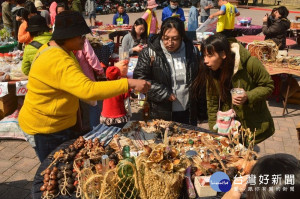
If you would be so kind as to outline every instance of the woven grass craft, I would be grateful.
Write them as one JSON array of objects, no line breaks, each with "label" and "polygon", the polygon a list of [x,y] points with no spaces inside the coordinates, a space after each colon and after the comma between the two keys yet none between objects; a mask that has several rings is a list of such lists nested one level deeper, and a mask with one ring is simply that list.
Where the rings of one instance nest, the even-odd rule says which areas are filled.
[{"label": "woven grass craft", "polygon": [[86,168],[82,169],[79,174],[79,190],[77,190],[77,197],[80,197],[84,199],[133,199],[138,197],[138,190],[137,171],[135,165],[128,161],[122,160],[115,169],[111,169],[104,174],[100,173],[94,172],[93,166]]},{"label": "woven grass craft", "polygon": [[148,157],[144,155],[139,156],[136,160],[137,169],[138,173],[138,182],[140,190],[140,199],[170,199],[179,198],[180,194],[184,177],[185,168],[188,167],[188,161],[181,159],[177,164],[171,161],[159,159],[160,153],[163,149],[159,147],[166,147],[163,145],[158,145],[153,149],[152,153]]},{"label": "woven grass craft", "polygon": [[278,53],[278,47],[274,41],[270,40],[266,40],[264,41],[253,41],[253,42],[248,44],[248,49],[251,55],[256,57],[261,61],[275,62],[276,61],[276,57]]}]

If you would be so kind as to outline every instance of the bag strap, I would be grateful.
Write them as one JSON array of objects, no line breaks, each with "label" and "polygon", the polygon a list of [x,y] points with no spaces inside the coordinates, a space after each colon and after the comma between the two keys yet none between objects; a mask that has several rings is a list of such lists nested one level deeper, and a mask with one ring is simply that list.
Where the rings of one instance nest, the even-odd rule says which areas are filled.
[{"label": "bag strap", "polygon": [[36,48],[37,49],[38,49],[44,44],[39,43],[41,42],[36,41],[32,41],[32,42],[28,44]]},{"label": "bag strap", "polygon": [[43,54],[45,52],[53,48],[63,49],[57,46],[49,46],[47,47],[36,54],[32,62],[32,66],[33,64],[39,56]]}]

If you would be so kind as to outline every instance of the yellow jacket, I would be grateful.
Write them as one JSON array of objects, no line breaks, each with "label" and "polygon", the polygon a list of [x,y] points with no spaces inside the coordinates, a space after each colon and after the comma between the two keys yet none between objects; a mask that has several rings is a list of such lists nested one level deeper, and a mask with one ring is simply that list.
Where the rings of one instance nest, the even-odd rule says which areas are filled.
[{"label": "yellow jacket", "polygon": [[54,133],[66,129],[75,125],[77,119],[76,115],[79,105],[79,98],[85,100],[100,100],[113,97],[128,92],[128,83],[127,79],[123,79],[115,81],[103,82],[94,82],[84,75],[76,59],[72,52],[70,55],[61,48],[57,47],[50,48],[46,51],[40,52],[47,47],[47,43],[39,49],[38,53],[42,52],[32,65],[27,86],[28,92],[25,97],[24,104],[19,115],[19,125],[25,133],[33,135],[38,133],[45,134]]},{"label": "yellow jacket", "polygon": [[216,32],[221,32],[225,30],[232,30],[234,29],[235,17],[235,6],[233,5],[228,2],[228,3],[225,4],[226,10],[225,14],[218,17],[217,28],[216,27]]}]

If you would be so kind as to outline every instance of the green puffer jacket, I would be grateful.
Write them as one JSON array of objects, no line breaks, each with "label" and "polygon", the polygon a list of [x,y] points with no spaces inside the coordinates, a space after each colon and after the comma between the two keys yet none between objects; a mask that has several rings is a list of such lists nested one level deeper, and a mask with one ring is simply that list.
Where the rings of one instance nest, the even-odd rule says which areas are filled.
[{"label": "green puffer jacket", "polygon": [[83,9],[81,3],[81,1],[79,0],[73,0],[72,2],[72,6],[71,10],[76,11],[82,14]]},{"label": "green puffer jacket", "polygon": [[[274,134],[275,129],[273,120],[266,103],[266,99],[272,92],[274,88],[273,81],[268,73],[262,64],[257,58],[250,55],[249,51],[239,44],[237,43],[231,43],[231,49],[235,54],[235,62],[234,73],[232,79],[232,88],[238,88],[238,85],[245,90],[248,96],[248,101],[244,104],[240,106],[233,106],[237,116],[237,120],[241,122],[241,125],[245,128],[249,128],[253,133],[256,128],[255,140],[256,145]],[[207,97],[208,119],[210,129],[213,130],[213,126],[215,125],[217,117],[216,116],[219,104],[219,97],[216,95],[210,95],[207,88]],[[228,111],[231,107],[231,102],[226,103],[221,103],[220,111]],[[217,90],[219,90],[217,82],[219,80],[215,80]]]},{"label": "green puffer jacket", "polygon": [[[28,75],[31,67],[32,62],[38,49],[29,44],[25,46],[22,63],[22,72],[26,75]],[[45,32],[41,35],[37,36],[33,38],[33,41],[36,41],[42,44],[42,45],[46,43],[51,39],[52,35],[53,34],[49,32]]]}]

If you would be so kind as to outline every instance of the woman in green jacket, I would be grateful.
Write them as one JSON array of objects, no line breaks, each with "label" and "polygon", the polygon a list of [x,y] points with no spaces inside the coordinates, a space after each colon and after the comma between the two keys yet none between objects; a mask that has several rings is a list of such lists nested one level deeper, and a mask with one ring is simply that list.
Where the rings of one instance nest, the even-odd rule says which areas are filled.
[{"label": "woman in green jacket", "polygon": [[33,38],[32,42],[25,46],[23,57],[22,66],[22,72],[26,75],[28,75],[31,67],[32,62],[38,50],[43,44],[48,43],[52,36],[52,33],[49,32],[50,29],[47,25],[45,18],[39,15],[35,15],[30,18],[28,22],[28,26],[27,30]]},{"label": "woman in green jacket", "polygon": [[[256,144],[264,140],[273,135],[275,130],[273,120],[267,106],[266,101],[267,97],[271,94],[274,88],[273,82],[270,76],[260,61],[256,57],[252,57],[248,51],[241,45],[236,42],[236,40],[229,42],[225,37],[220,34],[213,35],[204,41],[201,47],[202,55],[202,59],[199,72],[193,86],[194,93],[201,93],[201,89],[206,89],[209,127],[212,131],[216,122],[218,110],[227,111],[232,107],[236,113],[236,118],[244,128],[249,128],[253,133],[256,129],[255,140]],[[241,88],[245,90],[244,94],[232,98],[230,92],[232,88]]]}]

